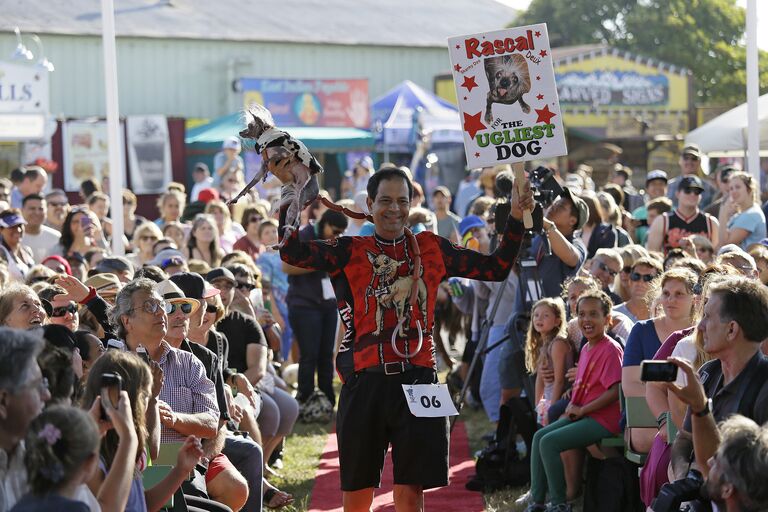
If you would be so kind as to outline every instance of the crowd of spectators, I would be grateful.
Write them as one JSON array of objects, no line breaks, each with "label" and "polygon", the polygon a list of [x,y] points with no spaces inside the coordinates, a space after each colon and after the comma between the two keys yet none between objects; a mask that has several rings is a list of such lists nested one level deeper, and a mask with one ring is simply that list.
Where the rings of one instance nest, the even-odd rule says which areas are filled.
[{"label": "crowd of spectators", "polygon": [[[159,510],[175,499],[191,510],[260,510],[288,505],[294,498],[270,484],[270,477],[291,465],[283,446],[296,421],[329,420],[335,402],[333,357],[342,331],[328,274],[287,266],[275,249],[279,225],[271,215],[273,190],[260,187],[235,206],[225,204],[242,187],[244,168],[237,139],[227,140],[211,171],[203,164],[196,165],[189,197],[183,184],[171,183],[158,200],[156,220],[136,216],[137,198],[129,189],[122,192],[124,234],[113,233],[109,199],[95,183],[85,183],[79,202],[57,189],[47,189],[47,174],[35,167],[16,172],[16,183],[0,182],[0,279],[0,510]],[[680,156],[680,176],[670,181],[665,170],[649,171],[642,191],[632,187],[633,170],[619,164],[598,191],[586,165],[558,177],[567,187],[545,210],[541,229],[531,236],[522,264],[500,284],[456,279],[443,283],[437,297],[435,341],[443,363],[464,380],[479,339],[487,334],[482,371],[469,399],[497,423],[500,407],[511,399],[528,397],[540,427],[528,446],[532,489],[523,499],[530,510],[568,510],[582,492],[584,456],[607,457],[600,440],[622,436],[627,449],[644,455],[637,488],[645,507],[671,493],[669,485],[698,471],[710,498],[726,510],[764,510],[768,496],[754,480],[767,465],[768,435],[762,426],[768,410],[768,345],[768,238],[757,186],[750,176],[728,165],[716,169],[713,186],[701,171],[699,149],[690,145]],[[455,193],[442,185],[426,192],[415,182],[409,222],[412,231],[432,230],[464,247],[490,253],[497,243],[494,221],[498,167],[471,172]],[[325,208],[319,201],[303,212],[302,240],[371,235],[372,224]],[[365,157],[344,177],[338,204],[366,214],[366,184],[374,163]],[[658,421],[658,428],[627,427],[624,401],[640,398]],[[669,360],[679,369],[674,383],[644,382],[641,367],[648,360]],[[451,349],[465,319],[467,343],[460,362],[453,361]],[[123,235],[127,256],[112,255],[111,237]]]}]

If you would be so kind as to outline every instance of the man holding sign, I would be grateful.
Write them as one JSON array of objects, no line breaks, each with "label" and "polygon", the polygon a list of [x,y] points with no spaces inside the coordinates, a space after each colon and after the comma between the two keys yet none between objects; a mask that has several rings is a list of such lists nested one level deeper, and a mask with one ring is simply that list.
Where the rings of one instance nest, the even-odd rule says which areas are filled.
[{"label": "man holding sign", "polygon": [[534,207],[530,188],[513,192],[510,217],[498,248],[490,256],[463,248],[429,231],[413,236],[405,229],[414,188],[408,176],[397,167],[384,167],[371,176],[367,187],[369,208],[375,227],[375,235],[367,237],[341,237],[333,240],[302,242],[293,232],[280,252],[282,260],[293,266],[328,272],[331,278],[345,332],[337,358],[337,370],[344,384],[339,399],[337,426],[344,508],[346,512],[370,510],[374,488],[379,486],[385,453],[391,444],[394,469],[394,499],[397,511],[423,511],[423,490],[448,484],[448,441],[447,414],[455,413],[443,384],[438,386],[432,338],[435,301],[439,283],[452,275],[487,281],[499,281],[506,278],[515,261],[523,235],[523,211]]}]

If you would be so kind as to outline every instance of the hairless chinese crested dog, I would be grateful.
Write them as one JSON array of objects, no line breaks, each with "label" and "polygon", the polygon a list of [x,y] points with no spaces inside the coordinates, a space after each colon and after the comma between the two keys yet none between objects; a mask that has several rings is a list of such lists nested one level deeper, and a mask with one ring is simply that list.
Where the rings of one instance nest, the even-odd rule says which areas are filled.
[{"label": "hairless chinese crested dog", "polygon": [[[277,129],[269,111],[261,105],[253,104],[245,112],[247,128],[240,132],[240,137],[254,139],[257,151],[262,157],[262,165],[260,170],[242,191],[227,204],[234,204],[259,182],[266,180],[270,168],[281,175],[276,175],[283,184],[279,206],[280,218],[284,218],[285,229],[278,247],[282,247],[287,237],[299,227],[301,210],[316,200],[319,190],[316,174],[323,172],[323,168],[311,154],[303,143],[284,131]],[[290,165],[275,165],[286,159],[290,161]]]}]

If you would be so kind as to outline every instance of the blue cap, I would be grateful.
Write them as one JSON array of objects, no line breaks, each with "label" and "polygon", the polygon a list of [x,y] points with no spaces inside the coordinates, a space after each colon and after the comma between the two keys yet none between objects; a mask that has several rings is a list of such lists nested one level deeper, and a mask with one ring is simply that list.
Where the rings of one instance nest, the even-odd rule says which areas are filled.
[{"label": "blue cap", "polygon": [[481,227],[486,227],[485,221],[479,217],[475,215],[469,215],[462,220],[459,225],[459,230],[461,238],[471,229]]},{"label": "blue cap", "polygon": [[13,227],[15,226],[28,224],[27,223],[24,218],[20,215],[16,213],[12,213],[0,217],[0,227],[7,228]]}]

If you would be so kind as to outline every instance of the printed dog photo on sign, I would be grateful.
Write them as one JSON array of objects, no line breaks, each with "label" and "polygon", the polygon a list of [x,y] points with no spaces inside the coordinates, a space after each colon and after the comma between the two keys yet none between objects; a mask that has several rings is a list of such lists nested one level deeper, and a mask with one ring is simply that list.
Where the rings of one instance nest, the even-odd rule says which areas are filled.
[{"label": "printed dog photo on sign", "polygon": [[524,114],[530,113],[530,107],[524,100],[523,95],[530,92],[531,83],[528,65],[524,56],[518,53],[514,54],[488,58],[483,62],[489,86],[485,116],[485,121],[489,124],[493,122],[492,105],[496,103],[511,105],[519,102]]}]

